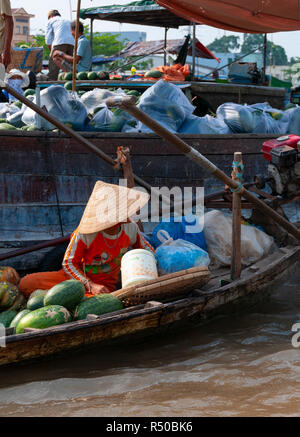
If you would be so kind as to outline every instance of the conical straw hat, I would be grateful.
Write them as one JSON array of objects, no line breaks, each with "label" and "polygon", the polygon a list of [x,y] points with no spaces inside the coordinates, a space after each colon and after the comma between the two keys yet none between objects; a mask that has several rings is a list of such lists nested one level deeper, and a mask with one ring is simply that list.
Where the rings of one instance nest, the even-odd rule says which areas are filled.
[{"label": "conical straw hat", "polygon": [[97,181],[85,209],[78,228],[78,231],[83,234],[88,234],[101,231],[109,228],[121,222],[125,222],[132,216],[138,212],[149,200],[149,196],[147,193],[134,189],[130,189],[126,187],[113,184],[109,184],[102,181]]}]

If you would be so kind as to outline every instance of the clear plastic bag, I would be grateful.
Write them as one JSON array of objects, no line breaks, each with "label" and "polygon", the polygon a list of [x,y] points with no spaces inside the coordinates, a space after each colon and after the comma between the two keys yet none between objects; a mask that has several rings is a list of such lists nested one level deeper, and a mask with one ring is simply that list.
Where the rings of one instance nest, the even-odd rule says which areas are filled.
[{"label": "clear plastic bag", "polygon": [[[184,217],[180,217],[180,220],[176,218],[172,217],[167,220],[162,220],[154,229],[152,233],[151,242],[152,246],[156,248],[160,246],[162,243],[161,239],[158,238],[159,232],[161,230],[167,231],[170,237],[175,240],[182,239],[190,242],[204,250],[207,250],[207,247],[203,231],[196,216],[191,214],[191,215]],[[189,231],[188,227],[192,228],[193,232]]]},{"label": "clear plastic bag", "polygon": [[165,241],[156,249],[155,254],[158,266],[158,271],[160,275],[172,273],[198,266],[209,266],[210,260],[208,253],[199,247],[192,243],[182,239],[173,240],[166,231],[160,229],[158,237]]},{"label": "clear plastic bag", "polygon": [[209,115],[203,117],[199,117],[194,115],[190,115],[184,122],[179,129],[179,133],[188,134],[230,134],[231,130],[223,120],[219,118],[215,118]]},{"label": "clear plastic bag", "polygon": [[88,113],[93,114],[95,109],[102,106],[106,99],[112,96],[116,95],[116,93],[105,89],[103,89],[96,88],[92,90],[87,92],[82,96],[80,100],[85,106],[88,112]]},{"label": "clear plastic bag", "polygon": [[87,130],[94,131],[105,132],[109,132],[110,130],[111,121],[113,117],[113,114],[108,107],[104,104],[99,110],[93,117],[86,126]]},{"label": "clear plastic bag", "polygon": [[19,106],[18,108],[15,104],[5,103],[0,103],[0,118],[7,118],[12,115],[20,111]]},{"label": "clear plastic bag", "polygon": [[[207,245],[209,255],[213,264],[217,267],[220,266],[229,266],[231,263],[232,241],[232,218],[224,215],[221,211],[213,210],[205,214],[204,219],[204,233]],[[270,253],[274,250],[275,246],[273,238],[262,231],[253,226],[241,225],[241,246],[242,264],[245,266],[252,264]]]},{"label": "clear plastic bag", "polygon": [[136,127],[137,125],[137,120],[125,111],[119,108],[115,108],[113,112],[113,115],[110,126],[110,131],[113,132],[122,132],[126,125],[127,126]]},{"label": "clear plastic bag", "polygon": [[[141,97],[138,107],[152,118],[172,132],[177,132],[187,117],[191,115],[195,108],[190,102],[184,94],[181,89],[173,84],[160,80],[145,91]],[[152,132],[149,128],[142,124],[141,124],[139,128],[142,132]]]},{"label": "clear plastic bag", "polygon": [[[70,124],[73,129],[78,130],[84,130],[84,128],[87,116],[87,110],[77,97],[67,91],[64,87],[53,85],[42,91],[40,94],[41,107],[45,107],[48,113],[59,120],[60,122]],[[26,125],[37,125],[37,115],[31,108],[27,108],[24,113],[22,120]],[[56,127],[41,117],[41,128],[47,130],[52,130]],[[35,98],[33,102],[37,102]]]},{"label": "clear plastic bag", "polygon": [[264,103],[260,103],[248,106],[249,111],[251,111],[253,118],[253,133],[259,133],[282,134],[286,134],[288,126],[289,118],[283,111],[273,108],[266,102]]},{"label": "clear plastic bag", "polygon": [[22,120],[23,115],[24,111],[22,109],[13,114],[8,116],[7,118],[7,122],[12,125],[18,128],[19,128],[25,125],[25,124]]},{"label": "clear plastic bag", "polygon": [[289,110],[285,111],[290,117],[288,126],[287,131],[288,134],[291,134],[300,135],[300,107],[296,107]]},{"label": "clear plastic bag", "polygon": [[247,106],[237,104],[230,102],[229,103],[225,103],[218,107],[216,114],[218,118],[223,119],[233,133],[252,133],[254,128],[253,117],[251,112]]}]

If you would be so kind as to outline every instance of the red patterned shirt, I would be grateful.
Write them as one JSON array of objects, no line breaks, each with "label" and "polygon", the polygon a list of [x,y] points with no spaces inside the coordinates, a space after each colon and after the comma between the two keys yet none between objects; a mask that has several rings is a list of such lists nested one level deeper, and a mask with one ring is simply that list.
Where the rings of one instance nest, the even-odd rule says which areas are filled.
[{"label": "red patterned shirt", "polygon": [[80,234],[76,229],[72,235],[70,243],[66,251],[63,263],[63,268],[66,274],[77,280],[79,280],[85,284],[90,280],[98,284],[104,285],[111,291],[115,290],[119,275],[122,256],[127,252],[130,247],[136,249],[140,248],[149,250],[154,252],[153,248],[145,239],[139,230],[138,226],[134,223],[121,224],[121,231],[116,235],[111,235],[107,234],[103,231],[91,234]]}]

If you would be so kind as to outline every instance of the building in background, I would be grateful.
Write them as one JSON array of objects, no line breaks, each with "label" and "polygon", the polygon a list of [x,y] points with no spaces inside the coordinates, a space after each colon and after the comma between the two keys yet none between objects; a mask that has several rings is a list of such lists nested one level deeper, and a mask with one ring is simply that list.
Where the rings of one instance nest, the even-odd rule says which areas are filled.
[{"label": "building in background", "polygon": [[296,64],[288,65],[279,65],[281,66],[272,65],[268,66],[267,69],[266,73],[273,77],[274,77],[282,81],[291,81],[293,86],[299,86],[300,80],[300,63],[294,63]]},{"label": "building in background", "polygon": [[12,45],[15,46],[20,42],[23,42],[28,43],[33,41],[32,37],[30,34],[30,19],[36,16],[26,12],[24,8],[20,7],[22,8],[18,8],[12,9],[13,18],[14,22],[14,31]]},{"label": "building in background", "polygon": [[[195,75],[200,77],[208,74],[213,72],[213,70],[222,67],[219,72],[220,77],[227,78],[229,69],[227,65],[244,56],[240,53],[222,53],[214,52],[214,55],[222,61],[219,63],[213,59],[196,58],[195,71]],[[257,62],[257,68],[261,69],[263,65],[263,55],[260,53],[254,53],[243,58],[240,62]],[[192,71],[192,56],[187,56],[186,64],[189,64],[190,71]]]},{"label": "building in background", "polygon": [[135,42],[146,41],[147,34],[146,32],[134,31],[125,31],[123,32],[101,32],[101,34],[105,34],[120,35],[118,38],[119,41],[124,42]]}]

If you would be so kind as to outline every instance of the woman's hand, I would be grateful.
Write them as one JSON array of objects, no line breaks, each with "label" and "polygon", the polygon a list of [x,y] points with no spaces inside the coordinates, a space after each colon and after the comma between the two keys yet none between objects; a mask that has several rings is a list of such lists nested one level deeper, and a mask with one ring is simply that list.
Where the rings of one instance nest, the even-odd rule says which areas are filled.
[{"label": "woman's hand", "polygon": [[87,290],[90,292],[88,293],[95,295],[111,293],[110,292],[104,285],[97,284],[91,281],[89,281],[87,285]]}]

